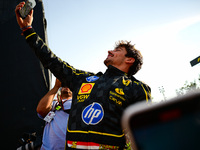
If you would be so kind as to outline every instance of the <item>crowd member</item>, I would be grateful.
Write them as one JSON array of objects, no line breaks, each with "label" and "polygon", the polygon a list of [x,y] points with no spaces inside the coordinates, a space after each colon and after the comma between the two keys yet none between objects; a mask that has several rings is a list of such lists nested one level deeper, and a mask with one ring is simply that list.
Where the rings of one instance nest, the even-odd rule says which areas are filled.
[{"label": "crowd member", "polygon": [[107,67],[106,71],[104,74],[100,72],[96,74],[89,72],[87,72],[73,68],[69,63],[63,61],[51,51],[31,26],[33,19],[33,9],[30,13],[23,21],[18,12],[24,5],[22,1],[15,9],[17,21],[28,43],[42,63],[44,67],[49,69],[62,83],[62,85],[68,86],[73,91],[73,99],[67,128],[66,145],[66,149],[123,149],[125,145],[125,139],[123,130],[121,126],[121,117],[125,108],[130,105],[143,100],[149,101],[150,97],[150,87],[136,79],[133,75],[139,71],[143,63],[143,58],[139,50],[135,49],[134,45],[129,42],[124,41],[120,41],[113,50],[108,51],[108,55],[104,62]]},{"label": "crowd member", "polygon": [[56,81],[55,85],[40,101],[37,107],[37,111],[39,116],[46,121],[46,124],[44,129],[42,143],[41,150],[52,150],[61,149],[63,150],[65,147],[65,141],[67,126],[68,118],[71,106],[72,98],[72,93],[69,88],[65,87],[62,87],[61,91],[59,91],[61,95],[58,94],[57,98],[59,99],[55,100],[53,99],[60,88],[61,87],[61,83],[57,78]]}]

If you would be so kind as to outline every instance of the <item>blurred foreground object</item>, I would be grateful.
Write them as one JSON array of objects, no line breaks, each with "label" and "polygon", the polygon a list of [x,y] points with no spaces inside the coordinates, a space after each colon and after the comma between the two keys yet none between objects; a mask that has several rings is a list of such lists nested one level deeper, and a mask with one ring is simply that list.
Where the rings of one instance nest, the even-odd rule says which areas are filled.
[{"label": "blurred foreground object", "polygon": [[179,149],[183,150],[194,149],[200,149],[199,138],[200,140],[200,92],[196,91],[183,96],[178,97],[164,102],[149,106],[145,103],[139,103],[131,106],[125,110],[122,121],[123,128],[126,129],[126,132],[129,133],[131,141],[131,145],[134,150],[175,150]]}]

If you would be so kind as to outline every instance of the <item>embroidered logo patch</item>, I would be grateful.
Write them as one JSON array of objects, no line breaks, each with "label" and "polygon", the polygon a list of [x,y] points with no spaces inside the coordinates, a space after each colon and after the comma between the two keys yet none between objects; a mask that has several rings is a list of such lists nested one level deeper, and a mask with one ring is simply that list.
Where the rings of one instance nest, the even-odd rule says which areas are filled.
[{"label": "embroidered logo patch", "polygon": [[93,82],[99,79],[99,77],[95,76],[89,76],[91,77],[87,77],[86,80],[88,82]]},{"label": "embroidered logo patch", "polygon": [[81,86],[78,94],[87,94],[91,93],[93,87],[95,83],[82,83],[82,85]]},{"label": "embroidered logo patch", "polygon": [[103,119],[104,115],[104,111],[102,106],[101,105],[101,104],[95,102],[89,105],[83,110],[82,115],[82,119],[85,124],[90,125],[95,125],[97,124]]},{"label": "embroidered logo patch", "polygon": [[131,80],[127,80],[123,79],[122,82],[125,86],[128,86],[130,84]]},{"label": "embroidered logo patch", "polygon": [[121,95],[124,95],[123,89],[121,88],[117,88],[116,87],[115,92]]}]

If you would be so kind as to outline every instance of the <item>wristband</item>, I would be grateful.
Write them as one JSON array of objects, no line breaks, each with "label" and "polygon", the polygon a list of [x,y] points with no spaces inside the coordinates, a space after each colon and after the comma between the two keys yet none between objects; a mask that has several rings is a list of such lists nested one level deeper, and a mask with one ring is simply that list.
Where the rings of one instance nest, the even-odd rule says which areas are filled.
[{"label": "wristband", "polygon": [[30,25],[26,26],[22,28],[19,28],[23,31],[28,28],[33,28],[31,27],[33,26]]},{"label": "wristband", "polygon": [[26,26],[22,28],[20,28],[22,31],[21,35],[23,35],[23,33],[27,30],[32,28],[32,26],[30,25],[28,26]]}]

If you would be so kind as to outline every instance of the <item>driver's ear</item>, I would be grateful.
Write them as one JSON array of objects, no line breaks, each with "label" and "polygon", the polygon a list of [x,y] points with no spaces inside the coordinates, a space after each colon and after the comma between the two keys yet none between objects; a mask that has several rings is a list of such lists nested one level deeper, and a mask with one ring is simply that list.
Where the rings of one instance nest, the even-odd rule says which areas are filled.
[{"label": "driver's ear", "polygon": [[133,64],[135,61],[135,59],[131,57],[127,57],[125,61],[127,64]]}]

